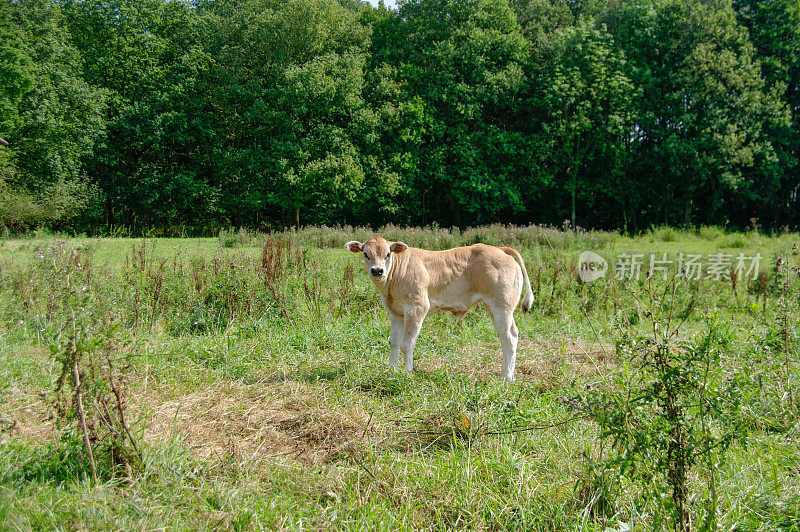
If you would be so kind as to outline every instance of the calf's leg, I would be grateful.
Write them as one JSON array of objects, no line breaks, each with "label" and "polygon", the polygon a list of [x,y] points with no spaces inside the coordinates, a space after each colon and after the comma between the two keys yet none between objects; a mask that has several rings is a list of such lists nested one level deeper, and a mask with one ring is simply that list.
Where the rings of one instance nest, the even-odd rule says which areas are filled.
[{"label": "calf's leg", "polygon": [[519,335],[515,322],[512,309],[498,305],[494,305],[488,304],[489,308],[491,312],[494,326],[499,336],[503,353],[502,377],[505,381],[510,382],[514,380],[514,375],[516,360],[516,353]]},{"label": "calf's leg", "polygon": [[399,367],[399,353],[401,348],[404,332],[404,319],[402,315],[390,311],[391,327],[389,338],[390,348],[390,352],[389,363],[390,367],[395,368]]},{"label": "calf's leg", "polygon": [[421,329],[422,324],[429,309],[429,305],[405,308],[404,316],[404,331],[401,349],[404,355],[405,363],[405,370],[410,373],[413,371],[413,351]]}]

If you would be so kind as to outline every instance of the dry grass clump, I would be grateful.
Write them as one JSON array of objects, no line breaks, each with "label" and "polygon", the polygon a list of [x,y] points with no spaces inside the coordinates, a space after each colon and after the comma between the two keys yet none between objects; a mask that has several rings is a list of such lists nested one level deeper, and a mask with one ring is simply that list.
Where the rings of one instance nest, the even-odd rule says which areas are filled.
[{"label": "dry grass clump", "polygon": [[11,421],[9,428],[9,432],[12,437],[16,434],[20,437],[28,440],[39,441],[47,440],[57,434],[56,428],[51,415],[32,409],[25,409],[19,417],[9,418]]},{"label": "dry grass clump", "polygon": [[483,381],[499,376],[502,362],[502,356],[499,346],[479,345],[467,345],[458,353],[452,356],[444,357],[428,357],[424,356],[415,361],[415,372],[424,373],[446,370],[452,373],[465,376],[470,380]]},{"label": "dry grass clump", "polygon": [[[616,347],[612,344],[591,343],[569,338],[551,340],[540,338],[520,338],[518,346],[518,358],[516,368],[516,377],[520,379],[540,382],[561,383],[563,374],[586,377],[606,373],[616,362]],[[502,365],[502,354],[499,346],[477,345],[468,345],[455,357],[432,357],[422,358],[417,365],[417,370],[423,372],[432,372],[446,368],[454,373],[463,375],[472,380],[484,380],[500,376],[500,369]]]},{"label": "dry grass clump", "polygon": [[518,361],[517,372],[523,379],[547,381],[564,372],[567,367],[571,374],[586,377],[607,373],[616,362],[616,347],[612,344],[591,343],[569,338],[551,340],[522,338],[519,343],[518,350],[522,355],[523,360]]},{"label": "dry grass clump", "polygon": [[219,389],[196,392],[153,406],[147,438],[154,440],[168,436],[180,436],[198,458],[217,458],[234,459],[243,465],[256,460],[280,458],[314,464],[329,462],[347,453],[360,444],[370,416],[358,406],[339,403],[329,397],[324,389],[290,381],[276,384],[254,384],[226,383]]},{"label": "dry grass clump", "polygon": [[4,443],[13,438],[19,438],[34,441],[43,441],[52,437],[56,432],[52,414],[45,400],[45,394],[17,388],[12,388],[4,391],[7,392],[0,397],[0,444]]}]

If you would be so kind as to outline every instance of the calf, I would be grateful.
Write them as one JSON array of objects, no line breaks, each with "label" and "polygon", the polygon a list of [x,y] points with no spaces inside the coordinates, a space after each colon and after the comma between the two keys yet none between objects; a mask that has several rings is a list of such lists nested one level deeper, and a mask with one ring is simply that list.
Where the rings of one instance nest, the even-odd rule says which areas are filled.
[{"label": "calf", "polygon": [[461,317],[478,302],[484,303],[488,308],[502,345],[503,357],[502,377],[507,381],[513,381],[518,335],[513,313],[519,302],[523,287],[525,292],[522,302],[522,311],[529,311],[533,302],[533,295],[525,265],[518,251],[510,247],[500,247],[478,244],[441,251],[432,251],[410,247],[402,242],[389,242],[380,237],[372,237],[364,243],[352,241],[345,244],[345,249],[357,253],[363,253],[366,261],[366,269],[378,291],[391,320],[389,365],[397,368],[399,352],[404,352],[405,368],[410,373],[413,368],[413,351],[424,319],[429,312],[448,311]]}]

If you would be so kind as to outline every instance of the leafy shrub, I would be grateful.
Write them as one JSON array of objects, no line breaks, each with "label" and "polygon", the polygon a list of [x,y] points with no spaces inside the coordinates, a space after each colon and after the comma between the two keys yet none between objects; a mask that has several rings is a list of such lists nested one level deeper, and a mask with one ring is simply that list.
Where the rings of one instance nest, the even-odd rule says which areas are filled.
[{"label": "leafy shrub", "polygon": [[740,249],[744,248],[748,246],[748,242],[747,238],[743,235],[739,234],[733,234],[726,236],[719,241],[719,248],[725,248]]},{"label": "leafy shrub", "polygon": [[714,226],[702,226],[697,229],[697,233],[700,238],[704,240],[710,241],[714,241],[724,236],[726,232],[721,228]]},{"label": "leafy shrub", "polygon": [[33,227],[44,226],[56,227],[65,225],[83,213],[97,194],[96,188],[79,180],[62,181],[52,186],[43,193],[36,195],[20,187],[15,187],[4,181],[0,180],[0,227],[6,227],[15,232],[20,232]]},{"label": "leafy shrub", "polygon": [[[617,347],[621,370],[614,376],[613,382],[586,392],[579,399],[586,412],[602,428],[602,438],[611,440],[616,453],[602,464],[606,474],[618,480],[625,478],[641,480],[652,489],[645,497],[650,500],[671,502],[660,509],[671,519],[674,530],[687,531],[691,528],[689,499],[691,494],[689,471],[699,462],[705,463],[708,494],[706,505],[706,527],[716,522],[716,471],[723,460],[727,449],[734,440],[746,436],[740,430],[739,402],[741,377],[737,375],[726,375],[721,366],[721,359],[729,334],[721,323],[711,314],[702,333],[686,338],[681,335],[681,327],[688,317],[686,310],[681,318],[677,296],[678,282],[674,280],[660,291],[647,284],[643,289],[644,302],[635,294],[645,326],[624,328]],[[690,300],[688,310],[694,308],[695,302]]]},{"label": "leafy shrub", "polygon": [[41,222],[44,217],[44,209],[33,195],[22,190],[13,188],[4,183],[0,182],[0,227],[4,227],[16,232],[22,231]]},{"label": "leafy shrub", "polygon": [[649,241],[652,242],[660,241],[663,242],[675,242],[678,236],[678,232],[674,228],[670,227],[659,227],[657,228],[651,228],[648,233],[649,233]]},{"label": "leafy shrub", "polygon": [[247,247],[252,246],[260,237],[257,232],[246,228],[240,228],[238,231],[232,228],[228,229],[220,229],[217,237],[222,248]]}]

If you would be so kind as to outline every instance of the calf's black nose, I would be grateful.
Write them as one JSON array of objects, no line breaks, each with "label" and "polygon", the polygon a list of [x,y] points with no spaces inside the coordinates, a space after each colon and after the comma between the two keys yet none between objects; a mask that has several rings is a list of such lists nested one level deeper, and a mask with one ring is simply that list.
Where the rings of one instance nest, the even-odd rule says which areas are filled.
[{"label": "calf's black nose", "polygon": [[384,270],[381,268],[372,267],[370,270],[371,275],[376,276],[380,276],[382,275]]}]

